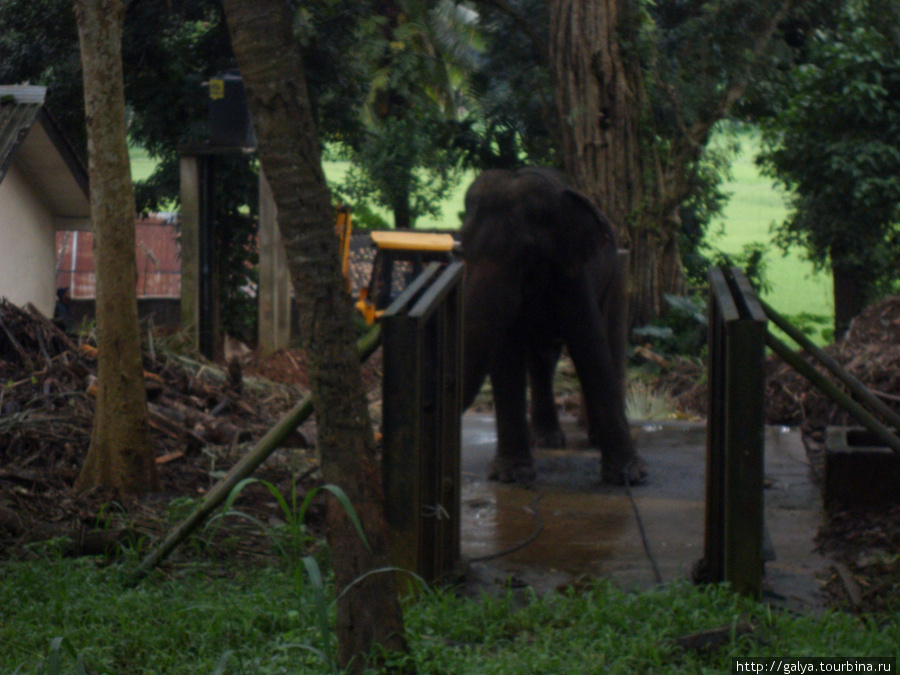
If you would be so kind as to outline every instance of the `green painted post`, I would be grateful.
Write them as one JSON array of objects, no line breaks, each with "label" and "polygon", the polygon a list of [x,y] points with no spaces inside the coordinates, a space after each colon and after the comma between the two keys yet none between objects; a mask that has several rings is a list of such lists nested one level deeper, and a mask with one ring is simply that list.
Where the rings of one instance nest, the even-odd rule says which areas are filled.
[{"label": "green painted post", "polygon": [[764,435],[764,358],[766,319],[753,290],[743,273],[737,267],[727,271],[712,267],[709,276],[710,283],[709,350],[710,405],[707,447],[706,517],[703,580],[712,582],[727,581],[740,593],[756,597],[761,596],[762,582]]},{"label": "green painted post", "polygon": [[384,313],[383,440],[382,474],[394,565],[414,572],[429,582],[445,577],[459,562],[460,465],[461,327],[461,263],[452,263],[443,268],[435,263],[427,268]]},{"label": "green painted post", "polygon": [[726,415],[723,534],[724,546],[724,578],[741,594],[759,598],[762,592],[764,508],[764,443],[765,349],[766,319],[752,288],[740,270],[733,267],[730,280],[740,318],[726,325],[728,347],[726,357]]}]

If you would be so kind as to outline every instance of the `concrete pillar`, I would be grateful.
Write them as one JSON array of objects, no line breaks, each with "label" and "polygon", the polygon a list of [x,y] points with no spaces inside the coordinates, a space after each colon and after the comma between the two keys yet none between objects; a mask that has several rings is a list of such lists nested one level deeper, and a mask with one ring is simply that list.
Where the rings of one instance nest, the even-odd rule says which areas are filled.
[{"label": "concrete pillar", "polygon": [[258,309],[259,313],[259,351],[264,356],[288,347],[290,336],[290,292],[291,288],[284,246],[277,223],[277,211],[271,189],[262,170],[260,170],[259,187],[259,231],[258,235],[259,259]]}]

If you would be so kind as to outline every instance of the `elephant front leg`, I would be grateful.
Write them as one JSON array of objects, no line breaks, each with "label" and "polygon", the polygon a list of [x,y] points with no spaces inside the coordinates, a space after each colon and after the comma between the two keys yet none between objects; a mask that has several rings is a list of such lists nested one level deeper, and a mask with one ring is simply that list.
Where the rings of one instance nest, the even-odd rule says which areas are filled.
[{"label": "elephant front leg", "polygon": [[[605,331],[598,317],[594,316],[591,331],[580,332],[572,331],[567,338],[567,345],[581,383],[589,432],[590,444],[601,449],[601,476],[604,481],[612,484],[641,483],[646,480],[648,473],[646,464],[636,451],[625,414],[624,389],[620,370],[614,365]],[[592,339],[584,339],[586,335]]]},{"label": "elephant front leg", "polygon": [[526,363],[524,346],[514,339],[500,349],[490,374],[492,383],[498,438],[496,456],[491,465],[489,479],[504,482],[532,483],[536,477],[526,416]]}]

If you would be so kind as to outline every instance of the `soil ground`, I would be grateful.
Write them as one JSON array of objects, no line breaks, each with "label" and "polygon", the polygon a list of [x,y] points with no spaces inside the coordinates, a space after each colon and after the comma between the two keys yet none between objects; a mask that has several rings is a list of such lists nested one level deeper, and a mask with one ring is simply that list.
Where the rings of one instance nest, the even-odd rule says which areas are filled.
[{"label": "soil ground", "polygon": [[[70,491],[89,443],[93,403],[90,389],[97,358],[38,314],[0,302],[0,558],[44,555],[49,544],[68,555],[103,553],[113,559],[122,540],[153,542],[179,522],[215,483],[308,389],[301,350],[282,351],[264,359],[252,354],[227,366],[198,361],[159,346],[145,356],[153,442],[164,491],[142,499],[123,498],[101,490],[78,495]],[[830,513],[819,535],[820,548],[836,562],[829,577],[822,580],[835,606],[858,612],[896,610],[900,580],[900,504],[875,509],[839,508]],[[897,410],[900,405],[900,296],[876,304],[856,319],[844,340],[829,348],[829,353]],[[825,427],[853,423],[793,371],[773,360],[768,363],[768,423],[801,428],[815,476],[821,476]],[[314,421],[308,422],[254,474],[286,495],[311,489],[320,479],[316,466]],[[188,546],[186,555],[266,558],[272,555],[271,530],[244,518],[227,518],[199,534],[203,550]],[[702,416],[706,408],[703,366],[690,359],[670,359],[654,365],[653,384],[685,415]],[[284,515],[269,489],[258,482],[246,488],[233,507],[264,525],[284,523]],[[380,418],[380,359],[378,353],[363,368],[375,422]],[[579,406],[571,371],[563,368],[559,404],[569,412]],[[323,503],[310,510],[312,529],[322,522]],[[490,406],[489,398],[480,401],[481,410]]]}]

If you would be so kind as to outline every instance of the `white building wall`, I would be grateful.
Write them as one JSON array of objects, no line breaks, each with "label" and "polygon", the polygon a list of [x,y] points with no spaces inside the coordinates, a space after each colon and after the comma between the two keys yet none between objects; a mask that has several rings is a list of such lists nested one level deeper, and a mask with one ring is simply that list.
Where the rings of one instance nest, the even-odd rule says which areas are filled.
[{"label": "white building wall", "polygon": [[48,318],[52,317],[55,303],[55,239],[52,215],[21,170],[13,163],[0,185],[0,296],[19,306],[31,303]]}]

